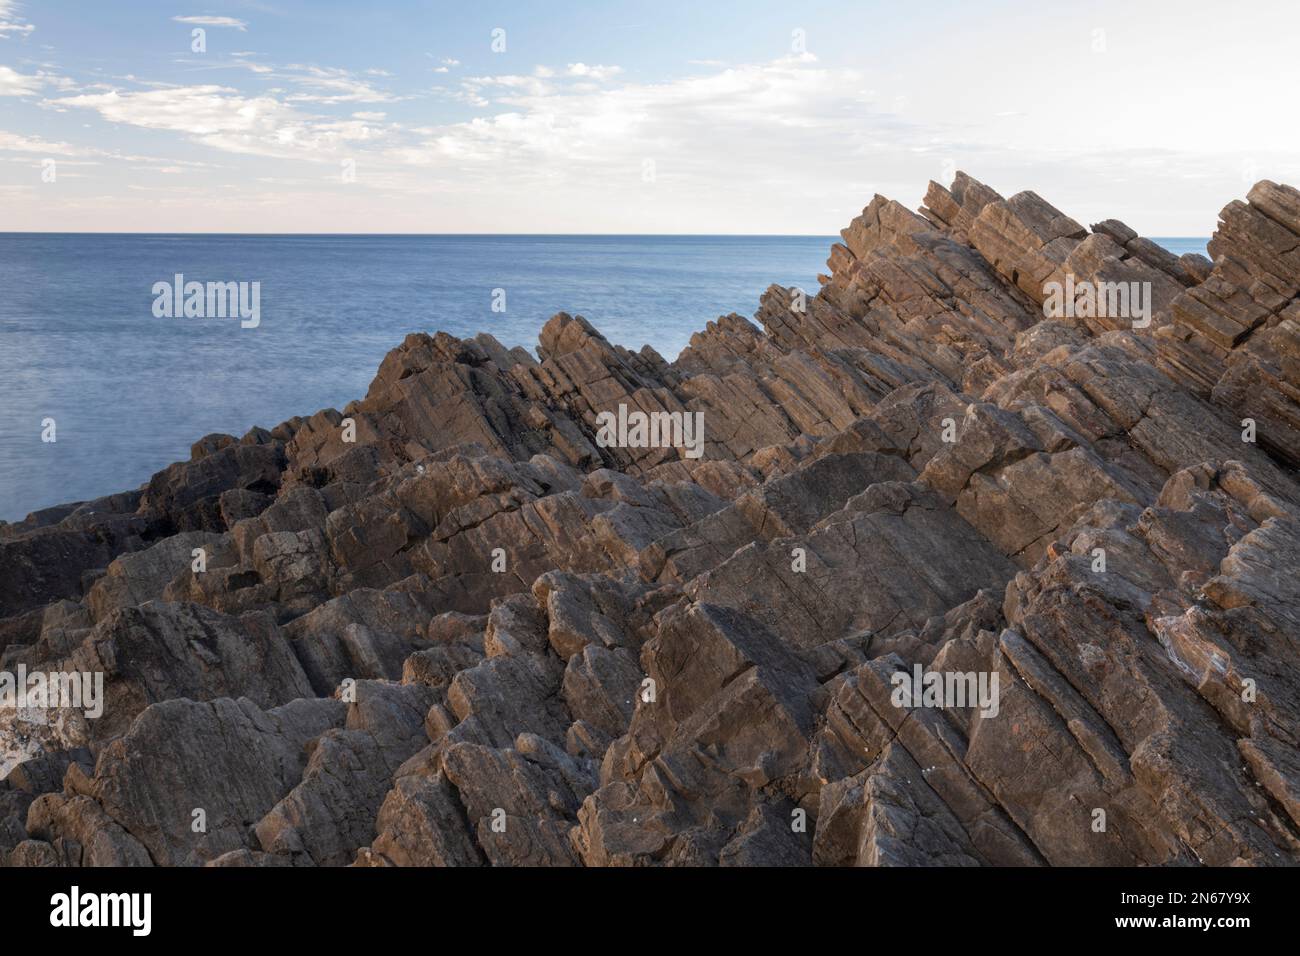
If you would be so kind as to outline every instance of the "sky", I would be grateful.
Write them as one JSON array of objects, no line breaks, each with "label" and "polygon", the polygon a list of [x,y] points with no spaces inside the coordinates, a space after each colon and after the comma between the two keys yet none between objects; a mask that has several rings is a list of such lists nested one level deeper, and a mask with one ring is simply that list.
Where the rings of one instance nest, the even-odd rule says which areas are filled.
[{"label": "sky", "polygon": [[959,168],[1008,196],[1029,188],[1084,224],[1117,217],[1147,236],[1208,236],[1222,207],[1262,178],[1300,183],[1300,130],[1288,101],[1300,84],[1300,3],[1214,2],[831,2],[708,0],[494,2],[173,0],[0,0],[0,231],[834,234],[879,192],[916,209],[931,179],[947,184]]}]

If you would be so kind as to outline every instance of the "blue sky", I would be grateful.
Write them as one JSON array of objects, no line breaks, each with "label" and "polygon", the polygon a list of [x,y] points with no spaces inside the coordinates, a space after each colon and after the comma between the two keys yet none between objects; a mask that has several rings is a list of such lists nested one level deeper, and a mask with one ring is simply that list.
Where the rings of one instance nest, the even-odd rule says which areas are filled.
[{"label": "blue sky", "polygon": [[1131,2],[1030,3],[573,2],[129,2],[0,0],[0,230],[483,232],[833,233],[879,192],[916,207],[930,178],[946,182],[959,167],[1005,193],[1031,188],[1083,222],[1118,217],[1147,235],[1208,235],[1220,208],[1261,178],[1300,182],[1300,129],[1277,103],[1300,79],[1297,4],[1284,2],[1146,4]]}]

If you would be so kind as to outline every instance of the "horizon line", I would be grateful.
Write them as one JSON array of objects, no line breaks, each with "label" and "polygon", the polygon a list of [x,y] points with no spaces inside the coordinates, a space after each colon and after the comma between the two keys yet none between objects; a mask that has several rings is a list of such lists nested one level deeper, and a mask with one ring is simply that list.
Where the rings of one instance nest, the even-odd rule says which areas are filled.
[{"label": "horizon line", "polygon": [[[840,233],[729,233],[603,232],[316,232],[154,231],[66,230],[12,231],[0,230],[0,237],[17,236],[163,236],[299,238],[329,238],[352,237],[395,238],[469,238],[477,237],[542,238],[806,238],[812,239],[841,238]],[[1152,235],[1143,237],[1150,239],[1174,239],[1207,240],[1213,238],[1212,234],[1207,236],[1195,235]]]}]

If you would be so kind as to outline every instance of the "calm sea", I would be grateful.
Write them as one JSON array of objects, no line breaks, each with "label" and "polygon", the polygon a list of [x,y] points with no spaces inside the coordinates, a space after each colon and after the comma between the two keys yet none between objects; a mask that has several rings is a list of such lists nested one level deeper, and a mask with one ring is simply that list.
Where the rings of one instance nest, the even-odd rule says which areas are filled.
[{"label": "calm sea", "polygon": [[[585,315],[613,342],[635,349],[647,343],[671,360],[706,322],[730,311],[752,316],[761,292],[773,282],[816,290],[832,237],[511,236],[244,236],[0,234],[0,519],[17,520],[32,510],[137,487],[156,471],[187,456],[190,443],[209,432],[241,433],[362,397],[384,355],[412,331],[444,331],[463,337],[487,330],[507,346],[534,347],[540,326],[558,310]],[[153,285],[178,273],[188,281],[260,281],[260,326],[243,330],[237,319],[155,318]],[[1173,252],[1204,251],[1204,239],[1158,239]],[[42,442],[42,422],[54,419],[56,442]]]}]

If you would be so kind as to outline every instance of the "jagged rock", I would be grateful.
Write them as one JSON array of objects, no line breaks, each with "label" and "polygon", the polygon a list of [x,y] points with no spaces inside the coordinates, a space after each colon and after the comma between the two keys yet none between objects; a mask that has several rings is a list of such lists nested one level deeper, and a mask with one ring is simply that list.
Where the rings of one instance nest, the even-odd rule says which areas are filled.
[{"label": "jagged rock", "polygon": [[193,568],[195,560],[201,559],[205,565],[215,569],[231,562],[233,555],[227,537],[206,532],[186,532],[167,538],[144,550],[121,556],[110,563],[103,577],[99,578],[86,596],[86,604],[94,621],[102,620],[115,609],[134,607],[149,601],[163,599],[167,585]]},{"label": "jagged rock", "polygon": [[400,777],[385,799],[376,821],[379,835],[370,851],[376,860],[399,866],[480,866],[484,858],[475,840],[455,790],[441,771],[433,774],[412,774]]},{"label": "jagged rock", "polygon": [[264,852],[290,856],[304,855],[317,865],[346,865],[360,847],[368,844],[374,835],[376,815],[389,789],[392,777],[405,760],[428,743],[423,721],[434,694],[421,684],[401,685],[365,680],[355,686],[356,702],[350,705],[344,729],[330,729],[311,743],[311,755],[299,784],[253,827]]},{"label": "jagged rock", "polygon": [[265,712],[246,699],[223,698],[202,703],[181,699],[154,704],[133,723],[130,730],[102,751],[87,793],[114,823],[145,848],[157,865],[186,865],[208,861],[232,850],[249,847],[250,829],[300,782],[308,762],[307,744],[329,729],[343,725],[345,705],[333,700],[299,700]]},{"label": "jagged rock", "polygon": [[[1300,191],[1266,181],[1224,209],[1207,258],[1172,255],[1114,218],[1087,229],[1032,192],[1005,197],[961,172],[949,187],[931,182],[919,215],[877,195],[841,234],[817,291],[770,286],[751,321],[734,313],[707,324],[675,361],[612,344],[585,318],[560,312],[541,328],[536,356],[488,337],[413,334],[386,356],[364,399],[240,436],[208,435],[137,491],[46,509],[0,529],[0,669],[103,674],[103,716],[63,707],[0,708],[0,861],[12,866],[931,865],[1265,865],[1300,863],[1300,341]],[[1112,314],[1045,315],[1049,282],[1146,283],[1151,324]],[[608,445],[596,423],[618,409],[704,417],[703,447]]]},{"label": "jagged rock", "polygon": [[1178,296],[1172,305],[1174,321],[1158,338],[1158,366],[1170,376],[1240,416],[1256,418],[1260,443],[1292,467],[1300,464],[1300,309],[1296,294],[1300,293],[1300,190],[1264,180],[1252,187],[1245,202],[1234,200],[1220,212],[1220,224],[1209,246],[1215,265],[1207,277]]}]

